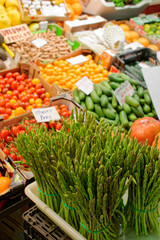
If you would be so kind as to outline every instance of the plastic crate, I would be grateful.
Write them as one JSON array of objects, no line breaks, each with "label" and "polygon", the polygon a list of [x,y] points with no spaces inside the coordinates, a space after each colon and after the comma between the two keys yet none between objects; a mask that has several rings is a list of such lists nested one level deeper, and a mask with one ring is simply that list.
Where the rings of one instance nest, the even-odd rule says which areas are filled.
[{"label": "plastic crate", "polygon": [[30,239],[39,240],[72,240],[59,228],[43,213],[35,206],[31,208],[22,215],[23,220],[24,232],[25,240],[32,240]]},{"label": "plastic crate", "polygon": [[125,64],[131,64],[137,61],[141,62],[142,61],[148,61],[152,62],[155,66],[158,65],[160,65],[160,63],[157,58],[156,53],[156,52],[148,48],[141,48],[141,49],[128,52],[121,54],[119,54],[116,58],[116,60],[114,64],[117,68],[139,82],[142,87],[146,88],[146,86],[145,82],[142,82],[139,80],[132,74],[126,70],[125,69]]}]

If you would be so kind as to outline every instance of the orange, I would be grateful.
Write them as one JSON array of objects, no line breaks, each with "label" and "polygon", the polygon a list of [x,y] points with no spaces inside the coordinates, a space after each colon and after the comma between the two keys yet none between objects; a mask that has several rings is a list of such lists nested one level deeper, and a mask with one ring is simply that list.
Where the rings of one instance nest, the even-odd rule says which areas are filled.
[{"label": "orange", "polygon": [[1,194],[10,188],[11,180],[10,178],[6,177],[0,177],[0,194]]},{"label": "orange", "polygon": [[73,20],[80,18],[79,17],[79,15],[74,15]]},{"label": "orange", "polygon": [[158,47],[154,44],[149,44],[148,47],[149,48],[153,50],[154,51],[159,51]]},{"label": "orange", "polygon": [[132,39],[131,34],[130,36],[130,31],[126,31],[124,32],[125,34],[125,39],[130,42]]},{"label": "orange", "polygon": [[143,37],[139,37],[141,38],[137,39],[137,42],[141,43],[144,47],[148,47],[149,43],[149,40]]},{"label": "orange", "polygon": [[135,31],[130,31],[130,37],[133,39],[138,39],[139,38],[139,34]]},{"label": "orange", "polygon": [[74,16],[74,9],[73,11],[71,4],[69,7],[68,5],[70,4],[67,4],[68,9],[70,13],[70,17],[69,20],[73,20]]},{"label": "orange", "polygon": [[82,7],[83,6],[79,3],[74,3],[72,4],[72,8],[73,10],[75,15],[81,15],[83,10]]},{"label": "orange", "polygon": [[130,29],[128,25],[126,24],[121,24],[119,25],[123,30],[124,31],[129,31]]}]

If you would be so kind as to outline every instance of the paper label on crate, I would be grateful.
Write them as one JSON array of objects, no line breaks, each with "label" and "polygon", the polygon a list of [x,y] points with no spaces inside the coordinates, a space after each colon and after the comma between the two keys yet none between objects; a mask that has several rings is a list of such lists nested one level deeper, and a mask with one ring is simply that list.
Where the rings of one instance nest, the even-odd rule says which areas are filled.
[{"label": "paper label on crate", "polygon": [[142,68],[149,68],[150,66],[142,62],[138,63],[138,65]]},{"label": "paper label on crate", "polygon": [[87,59],[86,57],[82,55],[78,55],[78,56],[72,58],[66,59],[69,63],[73,65],[80,64],[84,63],[84,62],[88,61],[88,57]]},{"label": "paper label on crate", "polygon": [[124,47],[125,50],[130,49],[134,50],[145,47],[141,44],[137,42],[132,42],[134,43],[128,44]]},{"label": "paper label on crate", "polygon": [[1,29],[0,28],[0,32],[4,37],[5,43],[7,44],[22,40],[23,39],[33,35],[33,34],[28,27],[27,24],[22,24],[17,26]]},{"label": "paper label on crate", "polygon": [[122,106],[125,101],[125,97],[128,96],[132,96],[135,92],[133,88],[129,82],[127,81],[126,81],[118,87],[114,92],[115,95],[120,105]]},{"label": "paper label on crate", "polygon": [[14,59],[15,63],[18,64],[20,60],[21,57],[19,53],[16,53]]},{"label": "paper label on crate", "polygon": [[94,90],[93,83],[88,77],[85,76],[77,82],[76,83],[75,85],[82,91],[87,95],[88,95]]},{"label": "paper label on crate", "polygon": [[41,48],[43,46],[47,44],[47,41],[43,40],[45,39],[38,38],[32,41],[32,42],[37,48]]},{"label": "paper label on crate", "polygon": [[157,52],[157,57],[160,62],[160,51]]},{"label": "paper label on crate", "polygon": [[60,116],[58,112],[57,112],[55,107],[53,105],[52,107],[44,108],[32,109],[32,112],[37,122],[48,122],[58,120],[60,120]]},{"label": "paper label on crate", "polygon": [[156,67],[151,67],[142,69],[143,76],[144,78],[148,89],[152,100],[152,102],[156,111],[159,121],[160,119],[160,96],[159,92],[160,86],[160,66],[154,66]]}]

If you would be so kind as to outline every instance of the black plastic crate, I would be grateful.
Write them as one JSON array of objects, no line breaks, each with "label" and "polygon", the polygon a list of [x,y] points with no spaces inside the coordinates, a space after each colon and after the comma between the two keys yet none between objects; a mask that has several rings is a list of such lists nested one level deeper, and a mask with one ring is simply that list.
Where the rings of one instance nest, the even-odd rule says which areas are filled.
[{"label": "black plastic crate", "polygon": [[148,48],[140,48],[142,49],[127,52],[122,54],[119,54],[116,58],[114,65],[121,71],[125,73],[131,77],[139,82],[142,87],[146,88],[146,86],[145,82],[138,80],[134,74],[132,74],[125,69],[125,67],[126,63],[128,65],[135,63],[137,61],[139,62],[144,61],[150,61],[154,66],[160,65],[160,63],[157,58],[156,53],[156,52]]},{"label": "black plastic crate", "polygon": [[34,206],[24,213],[22,217],[23,218],[24,234],[25,240],[71,240],[71,238],[70,238],[58,227],[42,212],[35,206]]}]

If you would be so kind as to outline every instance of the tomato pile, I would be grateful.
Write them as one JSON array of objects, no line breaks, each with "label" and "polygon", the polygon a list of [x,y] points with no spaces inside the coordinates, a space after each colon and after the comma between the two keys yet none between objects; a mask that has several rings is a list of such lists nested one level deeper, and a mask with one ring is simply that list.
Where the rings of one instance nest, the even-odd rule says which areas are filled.
[{"label": "tomato pile", "polygon": [[26,74],[17,72],[11,73],[13,72],[9,72],[4,75],[4,76],[0,75],[0,115],[3,115],[4,120],[5,120],[32,110],[34,108],[39,108],[45,105],[48,105],[49,103],[50,94],[44,89],[38,78],[30,79]]},{"label": "tomato pile", "polygon": [[7,157],[9,156],[13,161],[19,161],[23,162],[22,166],[26,168],[28,167],[25,163],[25,161],[22,156],[22,155],[19,154],[19,152],[14,143],[14,141],[18,134],[26,133],[28,128],[28,130],[30,130],[34,127],[37,126],[35,127],[42,125],[47,128],[48,131],[53,128],[56,130],[54,131],[58,131],[62,128],[63,124],[63,119],[65,118],[69,118],[71,114],[71,112],[66,105],[62,104],[60,106],[56,105],[54,105],[54,106],[61,117],[62,118],[58,121],[53,121],[46,123],[47,122],[37,123],[36,119],[32,118],[33,119],[25,119],[20,123],[18,125],[12,126],[9,129],[5,128],[0,131],[0,147]]}]

